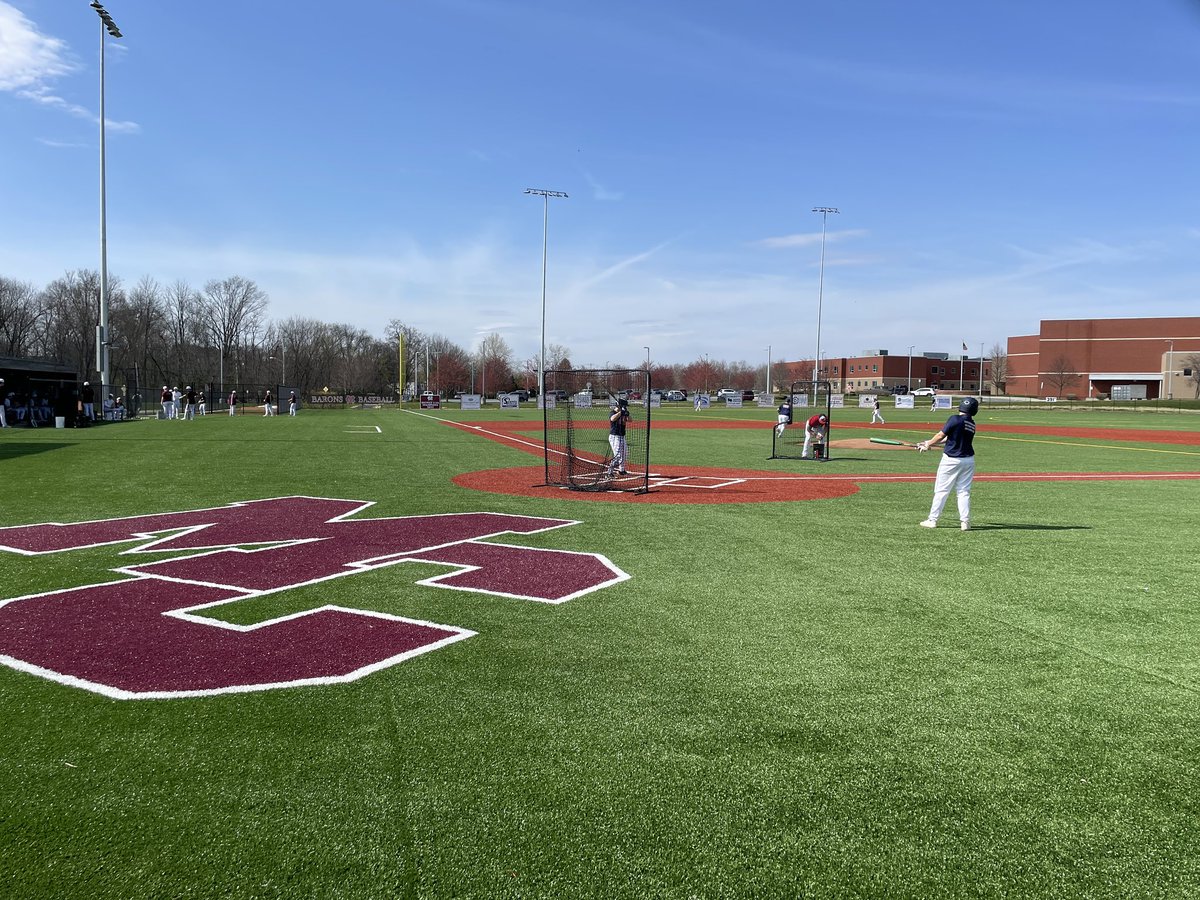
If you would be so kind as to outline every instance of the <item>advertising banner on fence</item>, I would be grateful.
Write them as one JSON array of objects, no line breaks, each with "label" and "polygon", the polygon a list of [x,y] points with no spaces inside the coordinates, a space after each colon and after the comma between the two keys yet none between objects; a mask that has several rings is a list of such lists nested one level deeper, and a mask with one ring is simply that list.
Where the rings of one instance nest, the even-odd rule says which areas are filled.
[{"label": "advertising banner on fence", "polygon": [[480,410],[482,407],[482,397],[478,394],[464,394],[460,395],[461,409],[466,410]]}]

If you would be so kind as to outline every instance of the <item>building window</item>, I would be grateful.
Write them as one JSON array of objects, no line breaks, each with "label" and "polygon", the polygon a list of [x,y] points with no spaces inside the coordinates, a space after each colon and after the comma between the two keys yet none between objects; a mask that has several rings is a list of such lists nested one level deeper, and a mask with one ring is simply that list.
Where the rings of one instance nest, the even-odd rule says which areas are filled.
[{"label": "building window", "polygon": [[872,368],[872,372],[878,372],[878,365],[873,363]]},{"label": "building window", "polygon": [[1192,368],[1184,368],[1182,371],[1182,375],[1185,377],[1192,377]]}]

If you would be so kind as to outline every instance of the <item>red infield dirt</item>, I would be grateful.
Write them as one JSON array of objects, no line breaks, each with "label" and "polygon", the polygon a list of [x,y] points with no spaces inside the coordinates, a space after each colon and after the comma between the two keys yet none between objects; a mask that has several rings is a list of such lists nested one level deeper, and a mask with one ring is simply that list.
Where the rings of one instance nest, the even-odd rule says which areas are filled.
[{"label": "red infield dirt", "polygon": [[[932,482],[935,473],[881,475],[821,474],[821,462],[807,463],[814,471],[798,473],[669,466],[653,467],[648,494],[573,491],[544,484],[544,466],[520,467],[465,473],[452,480],[461,487],[492,493],[534,497],[565,496],[582,501],[676,504],[791,502],[830,499],[856,494],[861,484],[875,482]],[[994,428],[996,432],[1134,443],[1150,443],[1200,446],[1200,434],[1168,431],[1068,428],[1041,426],[1006,426]],[[977,473],[978,481],[1069,481],[1195,479],[1200,477],[1196,472],[1153,473],[1114,472],[1103,473]],[[529,434],[536,422],[492,422],[468,424],[447,421],[447,425],[473,431],[481,436],[541,457],[543,450],[540,436]],[[769,423],[712,420],[691,422],[656,422],[655,428],[686,429],[748,429],[769,427]],[[867,438],[833,439],[831,447],[913,452],[912,448],[873,444]],[[872,431],[913,430],[911,423],[891,426],[871,426]]]}]

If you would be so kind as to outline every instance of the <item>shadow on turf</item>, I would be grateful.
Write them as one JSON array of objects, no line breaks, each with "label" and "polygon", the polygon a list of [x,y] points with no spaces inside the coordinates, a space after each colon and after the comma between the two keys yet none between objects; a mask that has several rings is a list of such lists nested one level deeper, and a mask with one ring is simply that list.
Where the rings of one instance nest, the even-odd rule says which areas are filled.
[{"label": "shadow on turf", "polygon": [[976,524],[972,523],[971,531],[996,530],[1027,530],[1048,531],[1071,530],[1091,530],[1091,526],[1080,526],[1060,525],[1000,523]]},{"label": "shadow on turf", "polygon": [[22,456],[63,449],[74,445],[70,443],[58,442],[34,443],[2,441],[0,445],[0,460],[16,458]]}]

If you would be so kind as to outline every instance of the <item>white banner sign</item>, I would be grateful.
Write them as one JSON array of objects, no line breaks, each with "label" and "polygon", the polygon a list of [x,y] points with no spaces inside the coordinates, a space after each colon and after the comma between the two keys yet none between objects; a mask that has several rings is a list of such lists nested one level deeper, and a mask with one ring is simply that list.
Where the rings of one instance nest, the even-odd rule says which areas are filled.
[{"label": "white banner sign", "polygon": [[933,398],[932,409],[939,409],[949,410],[951,407],[953,398],[949,395],[938,395]]},{"label": "white banner sign", "polygon": [[904,395],[896,395],[894,399],[895,401],[895,407],[898,409],[915,409],[914,399],[915,400],[914,396],[910,394]]},{"label": "white banner sign", "polygon": [[877,399],[877,395],[871,394],[863,394],[859,396],[859,408],[873,408]]},{"label": "white banner sign", "polygon": [[741,408],[743,404],[741,397],[726,397],[725,402],[727,408]]},{"label": "white banner sign", "polygon": [[480,410],[482,406],[482,396],[478,394],[465,394],[460,396],[461,405],[461,409],[466,410]]},{"label": "white banner sign", "polygon": [[830,408],[844,408],[844,394],[832,394],[830,398]]},{"label": "white banner sign", "polygon": [[576,408],[590,408],[592,405],[592,394],[589,392],[580,392],[574,396],[573,401]]},{"label": "white banner sign", "polygon": [[498,398],[500,402],[500,409],[519,409],[520,405],[520,399],[518,394],[501,394]]}]

